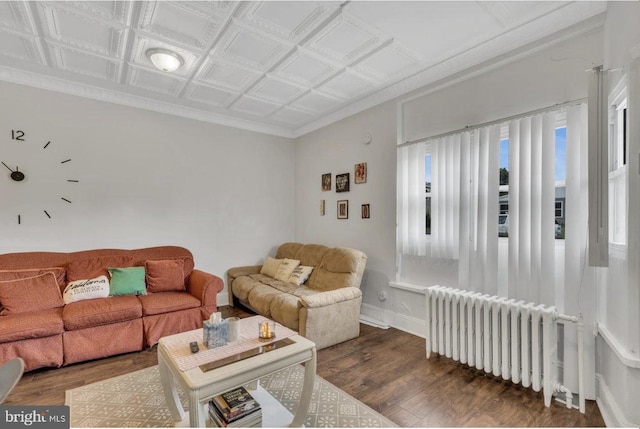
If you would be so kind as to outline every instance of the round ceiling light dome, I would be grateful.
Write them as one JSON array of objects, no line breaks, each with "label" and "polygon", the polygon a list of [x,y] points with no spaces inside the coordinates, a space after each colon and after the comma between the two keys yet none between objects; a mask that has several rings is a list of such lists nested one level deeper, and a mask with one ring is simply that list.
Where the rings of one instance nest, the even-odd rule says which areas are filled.
[{"label": "round ceiling light dome", "polygon": [[185,63],[181,56],[176,53],[166,49],[158,48],[147,49],[146,54],[149,59],[155,67],[164,72],[172,72],[176,70]]}]

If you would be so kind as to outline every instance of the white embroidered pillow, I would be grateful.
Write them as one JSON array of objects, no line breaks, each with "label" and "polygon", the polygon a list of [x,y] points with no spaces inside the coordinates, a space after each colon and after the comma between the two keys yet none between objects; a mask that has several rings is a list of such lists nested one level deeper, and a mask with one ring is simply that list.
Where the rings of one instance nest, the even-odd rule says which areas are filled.
[{"label": "white embroidered pillow", "polygon": [[308,266],[304,266],[298,265],[294,270],[290,276],[288,282],[299,286],[303,284],[307,280],[311,273],[314,267]]},{"label": "white embroidered pillow", "polygon": [[64,291],[63,296],[64,303],[67,304],[83,300],[98,298],[105,298],[109,296],[110,289],[107,277],[103,275],[92,279],[88,279],[73,281],[68,283]]},{"label": "white embroidered pillow", "polygon": [[282,261],[276,273],[275,278],[284,282],[288,282],[290,276],[298,265],[301,264],[299,260],[285,258]]},{"label": "white embroidered pillow", "polygon": [[260,273],[271,277],[275,278],[278,269],[283,259],[276,259],[271,257],[267,257],[264,262],[261,269]]}]

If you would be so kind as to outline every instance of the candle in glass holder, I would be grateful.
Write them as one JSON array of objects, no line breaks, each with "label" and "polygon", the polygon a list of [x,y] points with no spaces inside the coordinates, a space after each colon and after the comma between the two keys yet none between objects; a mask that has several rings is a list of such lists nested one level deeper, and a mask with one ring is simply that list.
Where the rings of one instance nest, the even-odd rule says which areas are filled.
[{"label": "candle in glass holder", "polygon": [[268,340],[274,338],[276,334],[275,331],[275,322],[271,321],[264,321],[259,323],[259,339],[264,340]]}]

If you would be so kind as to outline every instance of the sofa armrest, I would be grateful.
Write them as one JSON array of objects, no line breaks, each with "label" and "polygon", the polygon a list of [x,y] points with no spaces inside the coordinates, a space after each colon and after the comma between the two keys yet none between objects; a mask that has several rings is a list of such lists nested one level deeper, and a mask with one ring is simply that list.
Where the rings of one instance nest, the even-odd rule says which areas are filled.
[{"label": "sofa armrest", "polygon": [[215,306],[217,295],[224,287],[223,280],[217,276],[203,271],[194,269],[191,273],[188,280],[188,292],[200,300],[203,307],[211,306]]},{"label": "sofa armrest", "polygon": [[362,293],[360,289],[355,287],[346,287],[324,292],[322,292],[300,298],[301,307],[314,308],[324,307],[351,300],[362,298]]},{"label": "sofa armrest", "polygon": [[254,266],[245,266],[230,268],[227,272],[227,283],[230,287],[235,279],[242,276],[246,276],[254,274],[259,274],[262,267],[262,265],[256,265]]}]

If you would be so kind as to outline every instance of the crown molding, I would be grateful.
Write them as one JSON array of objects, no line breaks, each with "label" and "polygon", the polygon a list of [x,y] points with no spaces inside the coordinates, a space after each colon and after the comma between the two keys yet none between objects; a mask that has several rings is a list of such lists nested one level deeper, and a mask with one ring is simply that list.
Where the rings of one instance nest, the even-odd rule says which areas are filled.
[{"label": "crown molding", "polygon": [[[486,60],[479,64],[463,69],[459,56],[453,56],[441,62],[386,87],[357,101],[294,130],[293,135],[297,138],[350,116],[417,90],[421,88],[426,89],[418,94],[412,95],[399,101],[401,103],[423,96],[462,81],[505,65],[566,40],[585,34],[603,27],[606,16],[606,11],[597,14],[579,23],[513,50]],[[501,51],[496,47],[487,45],[486,48],[490,50]],[[475,52],[468,52],[472,57]],[[452,73],[453,69],[458,71]]]},{"label": "crown molding", "polygon": [[245,130],[288,138],[294,138],[292,131],[286,128],[268,125],[257,122],[183,106],[179,106],[171,103],[113,90],[41,75],[37,73],[0,66],[0,80],[16,84],[24,85],[100,101],[162,113]]}]

